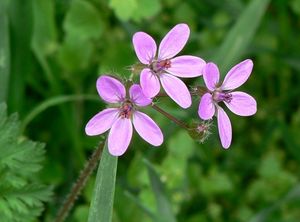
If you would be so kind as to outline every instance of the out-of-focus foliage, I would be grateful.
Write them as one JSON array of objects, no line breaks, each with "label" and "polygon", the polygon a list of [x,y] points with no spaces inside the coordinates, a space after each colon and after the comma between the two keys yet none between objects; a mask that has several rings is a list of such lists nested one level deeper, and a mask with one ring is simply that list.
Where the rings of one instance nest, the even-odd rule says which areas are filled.
[{"label": "out-of-focus foliage", "polygon": [[[202,144],[194,142],[186,132],[151,109],[144,110],[156,120],[164,132],[165,142],[160,148],[153,148],[137,136],[134,137],[127,153],[119,159],[113,218],[113,222],[127,222],[152,221],[156,216],[157,208],[153,182],[149,177],[145,157],[157,173],[159,181],[163,184],[165,201],[178,222],[225,221],[266,221],[271,222],[284,221],[295,222],[300,220],[299,180],[300,176],[300,105],[299,101],[300,89],[300,13],[299,0],[271,0],[265,8],[254,8],[246,16],[241,30],[232,29],[240,20],[248,5],[254,2],[261,4],[268,1],[248,0],[185,0],[49,0],[45,1],[27,0],[2,0],[0,4],[0,101],[7,101],[9,113],[18,112],[22,120],[29,120],[23,132],[30,138],[47,143],[47,154],[44,168],[39,176],[41,181],[55,186],[55,198],[49,203],[39,221],[52,221],[60,205],[98,141],[98,137],[87,137],[84,133],[84,125],[93,115],[105,107],[105,103],[87,99],[91,95],[97,96],[95,81],[100,74],[118,74],[123,79],[131,75],[127,67],[137,62],[130,39],[135,31],[144,31],[152,35],[159,42],[169,29],[178,23],[185,22],[191,27],[191,36],[182,53],[200,56],[207,61],[217,60],[222,66],[224,76],[229,67],[246,58],[251,58],[254,62],[253,73],[241,90],[254,96],[259,104],[256,116],[245,118],[230,114],[233,128],[233,143],[229,150],[223,150],[220,145],[215,122],[211,129],[212,135]],[[95,176],[93,176],[72,211],[67,221],[86,221],[94,187]],[[167,98],[160,98],[156,104],[184,121],[196,120],[199,98],[194,98],[194,106],[188,110],[182,110]],[[264,15],[251,35],[243,37],[251,23],[256,21],[264,10]],[[230,33],[234,33],[234,45],[223,46]],[[186,78],[188,86],[202,81]],[[32,112],[37,106],[50,103],[38,112]],[[241,41],[248,44],[239,47]],[[56,98],[73,98],[64,100]]]},{"label": "out-of-focus foliage", "polygon": [[44,144],[33,142],[24,138],[20,138],[20,124],[15,113],[8,117],[6,113],[6,107],[2,102],[0,105],[0,176],[1,180],[0,187],[0,217],[2,222],[25,222],[32,221],[41,214],[42,210],[44,209],[43,202],[49,200],[51,193],[50,189],[37,180],[37,175],[41,169],[41,164],[45,156]]}]

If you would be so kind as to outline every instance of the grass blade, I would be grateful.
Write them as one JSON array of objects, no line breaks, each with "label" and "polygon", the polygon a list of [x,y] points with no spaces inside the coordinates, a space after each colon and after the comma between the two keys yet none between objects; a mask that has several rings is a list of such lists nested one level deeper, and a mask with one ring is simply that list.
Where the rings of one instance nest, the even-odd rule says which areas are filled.
[{"label": "grass blade", "polygon": [[243,12],[238,19],[236,23],[227,35],[223,43],[215,56],[213,60],[217,65],[218,63],[221,73],[223,73],[229,69],[229,67],[233,65],[242,54],[248,46],[255,33],[256,30],[259,25],[262,18],[265,12],[267,7],[270,0],[252,0]]},{"label": "grass blade", "polygon": [[93,198],[90,206],[88,222],[112,222],[113,204],[114,200],[115,186],[117,166],[117,162],[118,158],[113,156],[109,154],[108,150],[107,143],[106,143],[103,151],[98,170],[93,194]]},{"label": "grass blade", "polygon": [[0,31],[1,35],[0,42],[0,84],[1,82],[0,91],[0,102],[6,101],[8,90],[9,81],[10,65],[10,59],[9,38],[9,25],[7,11],[7,1],[1,1],[0,4]]},{"label": "grass blade", "polygon": [[32,57],[30,45],[32,30],[32,0],[25,1],[21,0],[15,0],[13,1],[9,1],[8,10],[9,17],[10,35],[11,58],[10,65],[11,63],[10,72],[9,93],[8,106],[9,112],[18,111],[21,115],[23,112],[25,107],[24,104],[27,98],[25,91],[26,85],[26,79],[32,77],[34,62]]},{"label": "grass blade", "polygon": [[154,192],[157,205],[157,217],[155,221],[158,222],[176,222],[176,219],[172,211],[171,205],[166,195],[166,193],[163,185],[156,171],[150,162],[146,160],[144,160],[145,163],[147,167],[150,180],[152,188]]},{"label": "grass blade", "polygon": [[285,204],[286,204],[293,201],[299,201],[300,197],[300,184],[298,184],[290,190],[286,195],[274,203],[270,206],[264,209],[254,216],[250,221],[251,222],[263,222],[268,221],[268,218],[271,214],[272,213],[277,210]]},{"label": "grass blade", "polygon": [[22,123],[22,130],[24,130],[29,123],[37,116],[44,111],[49,108],[55,106],[68,102],[78,101],[85,100],[89,100],[99,102],[99,97],[95,95],[92,95],[80,94],[78,95],[64,95],[50,98],[44,101],[37,106],[30,112],[27,114]]},{"label": "grass blade", "polygon": [[156,215],[146,206],[142,203],[142,201],[133,194],[128,191],[125,191],[124,194],[126,196],[136,204],[140,209],[154,221],[155,221]]},{"label": "grass blade", "polygon": [[56,41],[57,35],[55,24],[55,5],[54,1],[33,1],[33,29],[31,45],[32,49],[44,72],[45,76],[47,80],[50,84],[54,91],[58,91],[57,87],[58,87],[55,79],[47,60],[47,56],[52,54],[55,49],[56,45]]}]

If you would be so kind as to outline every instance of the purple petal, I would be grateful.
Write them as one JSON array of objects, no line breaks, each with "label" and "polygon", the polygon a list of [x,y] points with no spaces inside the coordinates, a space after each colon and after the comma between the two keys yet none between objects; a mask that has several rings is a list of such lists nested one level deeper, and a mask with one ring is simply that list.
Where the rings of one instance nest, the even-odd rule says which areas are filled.
[{"label": "purple petal", "polygon": [[161,42],[159,46],[159,51],[158,56],[159,60],[163,60],[171,58],[178,54],[181,51],[185,45],[189,37],[190,31],[188,25],[184,24],[178,24],[169,31],[166,35]]},{"label": "purple petal", "polygon": [[139,84],[133,84],[130,88],[129,92],[131,100],[137,105],[140,106],[145,106],[149,105],[152,101],[152,99],[146,97],[143,92]]},{"label": "purple petal", "polygon": [[142,32],[138,32],[134,34],[133,39],[132,39],[135,51],[136,54],[141,63],[146,64],[150,64],[150,63],[153,59],[155,57],[157,48],[156,44],[154,40],[151,36],[146,33]]},{"label": "purple petal", "polygon": [[237,91],[235,92],[230,93],[232,96],[230,103],[225,102],[226,106],[234,113],[237,115],[244,116],[250,116],[255,114],[257,110],[257,105],[256,101],[253,97],[246,93]]},{"label": "purple petal", "polygon": [[128,147],[132,137],[132,132],[133,132],[131,120],[126,118],[118,118],[114,123],[112,126],[108,136],[108,148],[110,153],[114,156],[120,156],[125,153]]},{"label": "purple petal", "polygon": [[137,111],[135,111],[133,117],[133,123],[136,130],[141,137],[146,141],[154,146],[159,146],[162,144],[163,140],[163,135],[160,129],[156,123],[147,115],[141,112]]},{"label": "purple petal", "polygon": [[202,72],[205,65],[205,61],[198,57],[194,56],[180,56],[173,58],[171,61],[171,67],[167,69],[167,73],[168,72],[176,76],[185,78],[192,77],[196,77],[202,75],[203,72]]},{"label": "purple petal", "polygon": [[219,75],[219,70],[216,64],[212,63],[207,63],[203,71],[203,76],[206,87],[211,91],[214,91],[217,86],[219,82],[220,74]]},{"label": "purple petal", "polygon": [[145,96],[151,98],[155,96],[159,93],[160,89],[160,85],[159,80],[156,75],[152,73],[150,69],[146,68],[147,69],[143,69],[140,75],[140,84],[142,89]]},{"label": "purple petal", "polygon": [[237,88],[246,82],[252,72],[253,64],[252,60],[248,59],[234,66],[227,74],[223,82],[222,87],[223,90],[231,90]]},{"label": "purple petal", "polygon": [[218,106],[217,109],[218,114],[217,115],[218,128],[219,134],[223,148],[227,149],[230,146],[232,138],[232,129],[230,120],[228,116],[222,108]]},{"label": "purple petal", "polygon": [[85,128],[85,131],[87,135],[92,136],[101,134],[108,130],[116,119],[118,115],[118,111],[119,112],[117,108],[109,108],[100,112],[90,119]]},{"label": "purple petal", "polygon": [[160,77],[161,83],[163,87],[166,92],[177,104],[183,108],[187,108],[191,106],[191,96],[189,91],[183,81],[182,81],[178,78],[169,74],[161,74]]},{"label": "purple petal", "polygon": [[204,120],[207,120],[212,118],[215,112],[215,106],[212,99],[212,95],[209,93],[205,93],[201,98],[198,110],[199,117]]},{"label": "purple petal", "polygon": [[96,84],[97,90],[101,98],[105,101],[109,103],[117,103],[123,101],[126,95],[126,91],[124,85],[118,80],[112,77],[104,75],[99,77]]}]

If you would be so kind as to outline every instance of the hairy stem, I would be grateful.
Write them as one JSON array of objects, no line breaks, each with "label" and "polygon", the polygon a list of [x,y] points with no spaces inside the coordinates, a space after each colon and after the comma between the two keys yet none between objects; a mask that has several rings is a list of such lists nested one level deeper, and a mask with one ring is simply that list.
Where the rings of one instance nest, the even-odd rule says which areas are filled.
[{"label": "hairy stem", "polygon": [[185,123],[175,117],[162,109],[156,105],[154,104],[151,105],[153,109],[154,109],[160,113],[165,116],[172,121],[181,127],[187,130],[189,130],[189,126]]},{"label": "hairy stem", "polygon": [[80,194],[91,174],[96,167],[99,160],[101,156],[104,144],[105,143],[100,143],[98,147],[93,153],[91,157],[80,174],[76,182],[73,186],[71,190],[63,204],[60,208],[56,217],[55,222],[62,222],[65,220],[73,206],[77,198]]}]

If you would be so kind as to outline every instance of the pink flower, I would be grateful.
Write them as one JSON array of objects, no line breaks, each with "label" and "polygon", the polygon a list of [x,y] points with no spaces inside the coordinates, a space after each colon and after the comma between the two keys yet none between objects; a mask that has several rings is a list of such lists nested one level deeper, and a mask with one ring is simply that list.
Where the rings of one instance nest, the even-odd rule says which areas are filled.
[{"label": "pink flower", "polygon": [[163,135],[160,129],[154,121],[147,115],[139,111],[138,112],[138,107],[143,107],[148,105],[153,101],[146,97],[143,93],[140,86],[136,84],[132,85],[129,90],[129,99],[126,95],[126,90],[123,84],[116,79],[109,76],[100,76],[97,81],[96,87],[101,98],[108,103],[116,104],[118,108],[107,108],[95,115],[87,124],[85,128],[86,134],[92,136],[101,134],[110,129],[108,137],[108,148],[110,153],[115,156],[121,156],[127,149],[131,140],[133,131],[132,122],[133,122],[134,127],[140,136],[146,141],[154,146],[158,146],[162,144],[163,140]]},{"label": "pink flower", "polygon": [[201,58],[187,55],[183,56],[173,57],[176,55],[182,50],[188,39],[190,32],[189,27],[185,24],[179,24],[170,30],[160,43],[157,56],[157,47],[155,42],[151,36],[143,32],[138,32],[133,35],[133,43],[136,54],[141,63],[142,63],[148,66],[143,69],[140,75],[140,81],[141,87],[145,95],[152,98],[158,94],[160,90],[160,82],[168,95],[179,105],[183,108],[188,108],[191,104],[191,96],[187,87],[178,77],[196,77],[202,75],[202,70],[206,63]]},{"label": "pink flower", "polygon": [[249,59],[248,59],[234,66],[227,74],[222,84],[219,84],[219,78],[220,76],[218,68],[214,63],[208,63],[204,69],[203,76],[205,84],[209,91],[202,96],[199,106],[198,114],[203,120],[207,120],[212,118],[216,112],[217,118],[219,135],[221,140],[222,145],[226,150],[230,146],[232,138],[232,130],[231,123],[229,118],[225,112],[219,105],[220,102],[224,102],[227,107],[234,113],[241,116],[249,116],[255,114],[257,110],[257,106],[256,101],[253,97],[244,92],[236,91],[230,91],[237,88],[246,82],[250,75],[252,71],[253,66],[253,62]]}]

